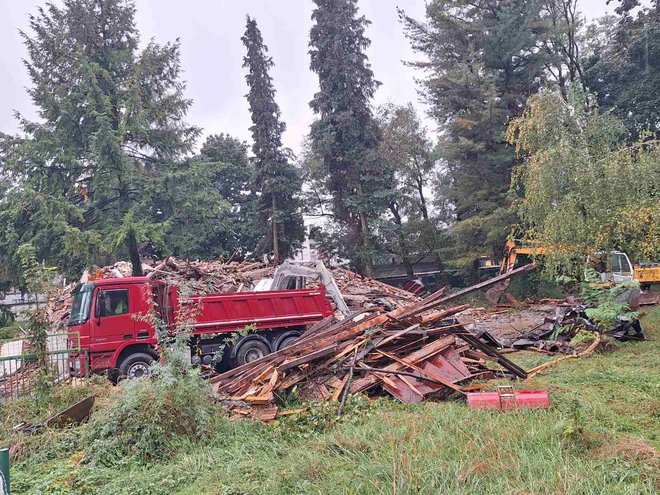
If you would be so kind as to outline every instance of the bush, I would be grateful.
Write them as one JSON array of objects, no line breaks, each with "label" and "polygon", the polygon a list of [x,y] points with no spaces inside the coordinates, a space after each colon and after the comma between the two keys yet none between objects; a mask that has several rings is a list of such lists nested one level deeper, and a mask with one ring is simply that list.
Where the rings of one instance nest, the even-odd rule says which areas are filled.
[{"label": "bush", "polygon": [[144,463],[169,457],[176,448],[177,440],[197,440],[208,437],[214,405],[209,401],[209,384],[201,379],[194,370],[181,371],[170,364],[163,366],[155,365],[155,377],[148,379],[129,380],[121,383],[121,393],[108,409],[95,416],[87,429],[88,435],[83,459],[87,462],[98,462],[105,465],[113,465],[128,457]]}]

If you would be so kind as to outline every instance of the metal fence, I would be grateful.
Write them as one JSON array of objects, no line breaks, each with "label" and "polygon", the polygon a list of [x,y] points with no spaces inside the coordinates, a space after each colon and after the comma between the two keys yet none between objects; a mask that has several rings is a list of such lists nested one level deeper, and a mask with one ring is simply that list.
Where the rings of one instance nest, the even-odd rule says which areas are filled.
[{"label": "metal fence", "polygon": [[[34,391],[35,380],[38,373],[37,356],[30,347],[29,339],[13,339],[9,340],[0,340],[0,402],[4,402],[24,396],[31,395]],[[71,379],[68,357],[70,352],[83,352],[80,348],[79,333],[71,333],[49,334],[47,340],[47,355],[50,374],[55,384],[64,381]]]}]

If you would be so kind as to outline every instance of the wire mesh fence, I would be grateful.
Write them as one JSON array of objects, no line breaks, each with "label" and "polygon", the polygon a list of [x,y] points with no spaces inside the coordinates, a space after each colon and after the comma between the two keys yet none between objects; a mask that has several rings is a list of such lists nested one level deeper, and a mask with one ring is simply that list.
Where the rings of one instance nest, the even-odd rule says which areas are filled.
[{"label": "wire mesh fence", "polygon": [[[33,394],[35,382],[39,369],[37,355],[31,345],[29,339],[12,339],[10,340],[0,340],[0,402],[4,402],[24,396]],[[66,381],[72,378],[69,361],[69,354],[77,352],[84,355],[84,351],[80,349],[79,333],[60,333],[48,335],[46,349],[49,375],[55,383]]]}]

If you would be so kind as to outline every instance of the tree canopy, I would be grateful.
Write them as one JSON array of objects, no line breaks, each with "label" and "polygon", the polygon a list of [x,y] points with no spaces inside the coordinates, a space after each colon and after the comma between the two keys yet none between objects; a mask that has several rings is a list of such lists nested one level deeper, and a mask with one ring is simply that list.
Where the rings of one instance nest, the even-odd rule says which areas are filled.
[{"label": "tree canopy", "polygon": [[451,0],[434,0],[427,5],[426,22],[416,20],[401,13],[406,32],[415,50],[425,55],[427,60],[411,64],[427,74],[421,83],[421,92],[430,107],[430,113],[441,129],[437,152],[442,164],[435,191],[439,206],[450,229],[452,244],[444,253],[458,267],[469,267],[477,256],[499,253],[515,219],[509,209],[508,193],[511,172],[516,162],[515,152],[506,144],[505,131],[507,123],[522,111],[527,97],[537,91],[545,78],[545,56],[533,48],[540,44],[543,31],[540,3],[521,0],[506,2]]},{"label": "tree canopy", "polygon": [[141,255],[244,259],[266,257],[277,262],[296,254],[305,236],[303,214],[318,216],[312,234],[323,256],[332,256],[368,276],[381,260],[400,259],[411,279],[417,259],[434,259],[467,282],[475,275],[475,260],[484,256],[499,258],[506,238],[523,237],[555,246],[549,267],[576,272],[578,260],[589,250],[622,249],[638,260],[658,258],[658,128],[660,121],[660,3],[620,0],[613,15],[587,25],[578,0],[428,0],[423,20],[399,11],[401,26],[419,59],[407,63],[417,71],[420,94],[437,128],[427,132],[413,104],[390,102],[374,107],[379,85],[368,58],[370,21],[360,14],[358,0],[314,0],[308,48],[310,70],[318,77],[318,89],[309,104],[314,116],[298,158],[283,143],[286,127],[271,74],[275,65],[255,19],[247,16],[243,37],[246,104],[251,114],[251,142],[241,142],[235,129],[199,138],[204,130],[185,122],[191,103],[181,78],[180,43],[141,42],[136,22],[136,2],[129,0],[65,0],[47,3],[29,18],[29,29],[20,34],[27,49],[28,92],[39,116],[33,122],[18,113],[19,135],[0,134],[0,287],[20,283],[19,246],[33,245],[36,258],[76,279],[85,267],[130,258],[134,274],[142,273]]},{"label": "tree canopy", "polygon": [[140,50],[134,3],[117,0],[65,0],[62,5],[48,3],[30,18],[30,31],[22,34],[28,53],[26,64],[32,84],[28,91],[39,113],[39,120],[33,123],[19,116],[21,128],[25,136],[9,144],[5,164],[20,185],[6,200],[0,220],[4,226],[1,242],[8,253],[14,252],[19,244],[31,241],[40,256],[77,274],[86,265],[129,255],[135,275],[141,273],[139,243],[147,240],[164,248],[170,228],[181,222],[197,222],[220,211],[223,202],[216,196],[204,171],[191,164],[181,166],[182,158],[191,151],[199,129],[182,121],[191,102],[183,96],[184,84],[180,81],[179,42],[160,45],[152,41]]},{"label": "tree canopy", "polygon": [[549,272],[580,276],[585,258],[589,254],[619,250],[627,252],[634,261],[658,259],[660,252],[660,147],[657,141],[639,141],[631,146],[627,144],[627,132],[623,121],[599,109],[594,97],[573,86],[566,101],[559,92],[544,92],[530,98],[524,115],[514,120],[508,130],[509,141],[525,159],[514,174],[514,187],[522,194],[516,205],[526,236],[552,248],[545,258]]}]

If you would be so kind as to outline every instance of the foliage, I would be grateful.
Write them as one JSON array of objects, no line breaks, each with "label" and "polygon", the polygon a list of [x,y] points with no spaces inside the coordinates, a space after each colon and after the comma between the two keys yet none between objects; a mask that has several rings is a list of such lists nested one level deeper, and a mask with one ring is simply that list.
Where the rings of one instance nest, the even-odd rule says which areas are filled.
[{"label": "foliage", "polygon": [[30,244],[22,244],[18,249],[16,254],[21,263],[23,279],[28,292],[36,296],[35,303],[36,307],[28,312],[27,319],[29,334],[30,348],[36,357],[37,373],[33,379],[35,394],[38,402],[48,400],[53,384],[53,376],[50,361],[48,357],[48,348],[47,343],[50,324],[46,312],[46,307],[42,306],[38,298],[41,294],[46,294],[48,299],[51,299],[53,291],[53,280],[56,270],[52,267],[48,267],[37,261],[35,248]]},{"label": "foliage", "polygon": [[414,50],[424,55],[426,60],[409,64],[424,72],[426,76],[421,82],[421,92],[430,107],[430,114],[438,123],[440,135],[437,152],[441,165],[435,188],[437,204],[445,223],[449,224],[452,244],[444,254],[456,267],[469,268],[478,256],[498,256],[515,219],[509,210],[508,189],[510,175],[516,161],[515,153],[506,143],[504,134],[508,121],[519,114],[527,97],[537,91],[546,78],[545,70],[546,54],[536,48],[547,36],[545,23],[541,18],[541,3],[523,0],[499,1],[436,0],[428,3],[425,22],[416,20],[400,12],[406,33]]},{"label": "foliage", "polygon": [[[311,439],[323,433],[331,432],[338,427],[345,424],[358,424],[363,423],[376,413],[388,399],[372,400],[363,395],[348,396],[341,415],[337,415],[339,403],[335,401],[319,401],[298,403],[289,396],[287,403],[296,410],[303,409],[300,413],[281,417],[274,426],[274,433],[289,441],[304,439]],[[295,396],[295,391],[291,394]]]},{"label": "foliage", "polygon": [[3,304],[0,304],[0,329],[7,327],[11,325],[15,322],[16,317],[9,307]]},{"label": "foliage", "polygon": [[631,291],[639,291],[639,283],[636,281],[621,283],[610,287],[603,285],[597,272],[592,269],[587,269],[585,276],[585,281],[582,283],[581,296],[584,302],[590,306],[585,311],[586,316],[598,326],[601,330],[607,330],[611,328],[618,322],[634,321],[639,318],[639,314],[631,309],[627,303],[623,298]]},{"label": "foliage", "polygon": [[105,264],[119,254],[131,257],[134,274],[140,274],[139,243],[150,241],[164,250],[168,229],[178,229],[181,223],[203,222],[218,212],[222,202],[198,168],[180,164],[182,157],[191,150],[199,130],[185,124],[182,120],[191,102],[183,97],[184,84],[180,81],[179,42],[160,45],[152,41],[140,48],[133,3],[119,0],[67,0],[61,4],[49,3],[30,18],[30,31],[22,34],[28,53],[26,64],[32,84],[28,91],[39,112],[40,121],[32,122],[18,116],[24,137],[4,137],[3,168],[11,171],[17,185],[5,199],[0,217],[2,252],[11,256],[22,242],[32,242],[41,258],[66,269],[69,275],[77,275],[86,264]]},{"label": "foliage", "polygon": [[143,318],[155,327],[162,361],[152,366],[153,378],[126,380],[121,385],[123,390],[118,398],[104,414],[94,418],[85,441],[84,458],[85,462],[98,462],[105,465],[111,465],[127,457],[146,462],[164,458],[170,455],[174,442],[186,439],[194,441],[207,437],[211,415],[210,388],[207,382],[202,381],[197,370],[190,366],[188,343],[193,326],[200,309],[191,299],[192,289],[184,284],[179,287],[179,306],[175,314],[176,328],[171,332],[168,324],[157,317],[153,307]]},{"label": "foliage", "polygon": [[375,80],[365,51],[371,43],[363,33],[370,22],[363,16],[358,16],[357,0],[314,0],[315,6],[312,16],[314,23],[310,31],[310,67],[319,77],[319,90],[309,104],[318,118],[312,125],[310,131],[311,151],[321,166],[317,168],[317,182],[322,184],[331,197],[334,220],[342,225],[339,230],[347,234],[341,241],[345,258],[349,258],[359,271],[371,274],[374,251],[369,221],[383,212],[386,205],[386,197],[392,181],[391,173],[383,168],[376,156],[381,134],[370,107],[370,101],[380,83]]},{"label": "foliage", "polygon": [[627,252],[632,260],[653,259],[660,255],[660,204],[655,177],[660,176],[660,147],[654,142],[640,142],[631,147],[626,146],[626,132],[622,122],[609,114],[601,112],[591,96],[572,86],[566,102],[558,91],[541,93],[530,98],[525,114],[511,123],[508,133],[509,140],[527,160],[516,171],[512,186],[519,198],[515,205],[526,237],[552,247],[546,255],[544,265],[549,274],[563,273],[581,279],[585,258],[589,253],[619,250]]},{"label": "foliage", "polygon": [[295,249],[299,247],[304,237],[302,217],[300,213],[298,196],[302,185],[299,175],[289,162],[292,154],[290,150],[283,148],[281,138],[286,126],[280,119],[280,110],[274,98],[275,92],[269,71],[274,65],[256,22],[248,16],[245,33],[242,39],[247,51],[243,65],[249,70],[246,79],[249,89],[247,96],[253,124],[250,129],[252,133],[254,159],[255,183],[260,193],[258,204],[258,219],[257,226],[262,234],[257,250],[262,253],[272,253],[276,263],[285,258],[291,257]]},{"label": "foliage", "polygon": [[579,0],[545,0],[540,2],[541,10],[542,29],[545,33],[541,40],[541,52],[545,57],[544,65],[549,77],[554,82],[565,99],[567,96],[567,88],[572,83],[580,83],[584,77],[581,52],[584,44],[583,36],[584,26],[584,18],[579,10]]},{"label": "foliage", "polygon": [[377,119],[382,133],[382,139],[379,149],[379,156],[383,169],[392,171],[393,177],[392,189],[387,197],[388,214],[384,215],[377,225],[379,241],[387,252],[400,256],[409,277],[413,276],[414,257],[434,252],[438,246],[439,236],[436,223],[430,213],[428,190],[435,165],[431,143],[412,105],[402,106],[388,104],[379,108]]},{"label": "foliage", "polygon": [[256,225],[258,198],[253,179],[254,173],[254,165],[247,157],[247,144],[227,134],[209,135],[194,160],[209,171],[213,186],[221,197],[228,203],[228,207],[210,221],[199,224],[187,224],[184,230],[189,232],[194,228],[193,239],[186,235],[185,242],[176,253],[191,258],[205,258],[216,259],[221,256],[228,258],[241,260],[254,255],[257,249],[257,244],[262,237]]},{"label": "foliage", "polygon": [[657,89],[660,85],[660,4],[656,1],[644,5],[638,0],[620,1],[615,11],[617,15],[610,15],[596,21],[589,26],[586,35],[584,62],[584,82],[589,89],[596,93],[601,107],[610,109],[624,122],[634,141],[646,132],[654,133],[657,138],[660,132],[660,94]]},{"label": "foliage", "polygon": [[121,390],[117,398],[107,410],[95,415],[86,431],[87,435],[84,444],[84,462],[112,465],[121,462],[124,457],[133,458],[141,462],[147,462],[172,456],[175,448],[174,442],[185,438],[195,441],[202,440],[208,436],[212,405],[208,399],[209,393],[209,384],[201,380],[198,373],[191,371],[182,374],[175,364],[167,363],[158,369],[158,375],[152,379],[127,380],[121,384]]}]

